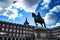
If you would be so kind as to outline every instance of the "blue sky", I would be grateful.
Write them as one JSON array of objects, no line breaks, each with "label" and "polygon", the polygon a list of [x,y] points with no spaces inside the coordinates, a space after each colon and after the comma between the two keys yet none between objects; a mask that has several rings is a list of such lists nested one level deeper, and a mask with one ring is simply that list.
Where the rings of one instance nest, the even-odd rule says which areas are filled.
[{"label": "blue sky", "polygon": [[[37,14],[39,11],[42,17],[45,21],[47,29],[48,28],[52,28],[53,27],[60,26],[60,0],[9,0],[11,1],[7,0],[0,0],[0,20],[1,20],[5,21],[19,24],[23,24],[25,21],[27,16],[27,19],[29,23],[29,25],[34,25],[35,27],[34,18],[32,16],[32,12],[34,12],[37,16]],[[15,1],[18,1],[16,3],[12,3]],[[40,25],[39,24],[39,26],[40,26]]]}]

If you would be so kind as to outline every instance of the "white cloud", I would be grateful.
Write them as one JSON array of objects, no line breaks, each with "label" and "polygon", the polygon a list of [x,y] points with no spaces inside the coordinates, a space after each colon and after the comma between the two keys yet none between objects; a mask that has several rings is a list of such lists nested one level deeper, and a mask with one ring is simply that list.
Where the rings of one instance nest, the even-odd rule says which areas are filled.
[{"label": "white cloud", "polygon": [[9,0],[11,1],[7,0],[0,0],[0,7],[5,8],[6,8],[12,4],[14,0]]},{"label": "white cloud", "polygon": [[21,12],[18,16],[18,18],[22,18],[24,16]]},{"label": "white cloud", "polygon": [[19,17],[20,16],[22,16],[24,15],[20,13]]},{"label": "white cloud", "polygon": [[[15,6],[18,6],[14,9],[12,9],[12,6],[16,4],[10,4],[10,5],[5,7],[5,3],[3,7],[2,5],[0,8],[1,12],[0,10],[0,15],[2,15],[8,17],[8,19],[12,19],[15,20],[19,15],[19,17],[24,16],[22,14],[18,15],[18,12],[17,7],[21,8],[17,5]],[[6,0],[6,1],[7,1],[8,0]],[[4,1],[3,0],[3,2],[4,2]],[[9,2],[10,2],[10,1],[9,0]],[[19,4],[20,6],[20,3]]]},{"label": "white cloud", "polygon": [[[35,12],[35,10],[39,1],[40,0],[9,0],[11,1],[7,0],[0,0],[0,11],[1,9],[0,14],[1,15],[8,17],[10,19],[16,20],[14,19],[18,17],[18,12],[17,8],[21,8],[21,10],[25,10],[27,12]],[[17,9],[12,9],[12,6],[15,6],[16,8]],[[16,3],[12,3],[15,1],[18,1]],[[21,13],[19,16],[23,16]]]},{"label": "white cloud", "polygon": [[53,24],[56,20],[57,18],[55,14],[53,13],[56,12],[56,13],[60,12],[60,5],[58,5],[54,7],[50,10],[48,11],[50,12],[46,13],[46,15],[44,19],[45,19],[46,24]]},{"label": "white cloud", "polygon": [[45,6],[44,4],[42,8],[41,6],[41,10],[48,9],[49,8],[48,4],[45,4]]},{"label": "white cloud", "polygon": [[42,1],[41,6],[44,6],[40,8],[42,9],[40,10],[47,9],[49,8],[49,2],[50,4],[51,0],[43,0],[43,3]]},{"label": "white cloud", "polygon": [[51,1],[52,0],[43,0],[44,3],[45,1],[48,5]]},{"label": "white cloud", "polygon": [[0,6],[0,11],[3,10],[2,6],[1,8]]},{"label": "white cloud", "polygon": [[45,23],[48,24],[53,24],[54,23],[56,19],[56,15],[53,13],[47,13],[44,19],[45,19]]},{"label": "white cloud", "polygon": [[9,17],[9,19],[11,19],[15,20],[16,17],[17,19],[18,15],[18,11],[13,9],[12,8],[13,15],[12,13]]},{"label": "white cloud", "polygon": [[55,6],[52,10],[51,8],[50,12],[60,12],[60,5]]},{"label": "white cloud", "polygon": [[3,12],[5,13],[1,15],[3,15],[8,17],[7,12]]},{"label": "white cloud", "polygon": [[8,17],[10,19],[16,20],[14,19],[17,18],[18,16],[18,10],[16,9],[12,9],[11,10],[12,6],[11,4],[8,8],[5,8],[6,11],[1,15]]},{"label": "white cloud", "polygon": [[49,27],[51,28],[56,27],[54,24],[53,26]]},{"label": "white cloud", "polygon": [[17,11],[18,12],[16,9],[11,9],[12,7],[11,3],[12,5],[15,0],[9,0],[11,1],[7,0],[0,0],[0,11],[1,9],[0,14],[1,15],[8,17],[9,19],[13,19],[14,20],[18,15]]},{"label": "white cloud", "polygon": [[0,14],[7,17],[9,18],[7,19],[13,19],[14,20],[18,17],[22,17],[23,15],[22,14],[18,15],[18,11],[17,8],[12,9],[13,4],[12,6],[11,4],[8,8],[5,8],[5,10],[3,14]]},{"label": "white cloud", "polygon": [[[35,12],[35,10],[39,2],[39,0],[18,0],[18,2],[17,2],[13,5],[17,7],[17,8],[21,8],[21,9],[26,11],[27,12]],[[19,5],[20,6],[18,6],[18,5]]]},{"label": "white cloud", "polygon": [[56,23],[56,26],[60,26],[60,23]]},{"label": "white cloud", "polygon": [[51,26],[51,28],[60,26],[60,23],[56,23],[56,25]]}]

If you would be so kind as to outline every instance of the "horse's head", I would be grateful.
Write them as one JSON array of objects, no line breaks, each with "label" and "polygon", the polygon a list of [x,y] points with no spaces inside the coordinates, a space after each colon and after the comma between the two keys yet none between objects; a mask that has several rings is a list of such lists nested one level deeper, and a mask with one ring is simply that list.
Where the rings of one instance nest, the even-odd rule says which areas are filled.
[{"label": "horse's head", "polygon": [[32,15],[32,17],[35,17],[36,16],[33,12]]}]

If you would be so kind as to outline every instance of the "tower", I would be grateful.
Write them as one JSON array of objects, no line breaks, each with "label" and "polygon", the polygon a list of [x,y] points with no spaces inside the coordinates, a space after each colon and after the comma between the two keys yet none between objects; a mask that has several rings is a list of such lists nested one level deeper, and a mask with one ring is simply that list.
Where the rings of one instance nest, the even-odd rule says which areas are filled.
[{"label": "tower", "polygon": [[27,17],[24,23],[25,26],[28,26],[29,24],[27,20]]}]

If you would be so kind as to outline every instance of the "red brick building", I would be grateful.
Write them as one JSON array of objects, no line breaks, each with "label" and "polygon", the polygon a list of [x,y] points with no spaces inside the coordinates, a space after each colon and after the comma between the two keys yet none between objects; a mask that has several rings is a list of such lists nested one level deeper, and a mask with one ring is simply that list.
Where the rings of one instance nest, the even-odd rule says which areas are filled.
[{"label": "red brick building", "polygon": [[47,29],[47,35],[49,40],[60,40],[60,26],[55,27],[50,29]]},{"label": "red brick building", "polygon": [[[35,39],[36,40],[35,38],[35,34],[38,33],[38,31],[41,33],[43,32],[43,37],[45,35],[45,33],[48,34],[46,35],[48,40],[60,40],[60,26],[53,28],[48,29],[46,28],[45,32],[43,32],[42,30],[39,29],[38,31],[35,30],[34,28],[34,26],[29,25],[29,23],[27,22],[27,18],[23,25],[22,24],[10,23],[10,22],[2,21],[0,20],[0,40],[34,40]],[[35,32],[37,32],[35,33]],[[44,29],[43,29],[44,30]],[[39,30],[40,30],[40,31]]]},{"label": "red brick building", "polygon": [[27,18],[26,21],[25,20],[24,25],[13,23],[2,21],[0,21],[0,40],[34,40],[34,26],[30,26],[28,22],[27,23]]}]

